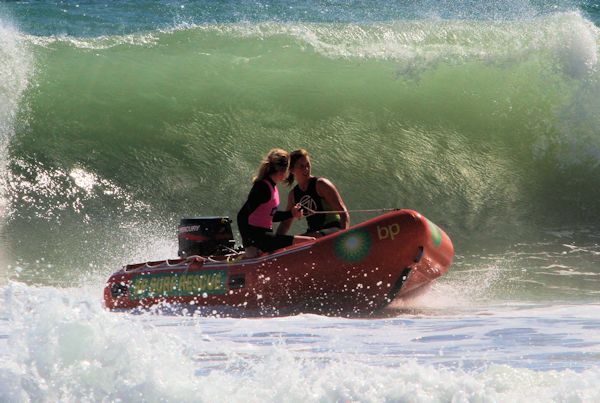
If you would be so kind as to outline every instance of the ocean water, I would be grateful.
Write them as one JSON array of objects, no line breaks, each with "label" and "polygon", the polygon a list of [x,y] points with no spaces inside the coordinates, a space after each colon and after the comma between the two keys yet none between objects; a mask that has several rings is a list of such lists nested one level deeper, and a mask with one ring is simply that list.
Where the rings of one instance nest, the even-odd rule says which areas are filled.
[{"label": "ocean water", "polygon": [[[595,402],[600,400],[600,111],[599,35],[600,3],[593,1],[260,1],[82,1],[0,2],[0,402],[113,401],[518,402]],[[181,216],[234,216],[244,200],[260,158],[272,147],[307,148],[313,156],[313,172],[333,180],[350,209],[412,208],[442,227],[454,242],[456,254],[452,269],[421,298],[393,306],[373,318],[342,318],[307,315],[265,319],[239,319],[183,315],[113,313],[102,308],[102,290],[109,275],[124,264],[176,257],[176,226]],[[355,212],[350,219],[357,224],[373,215]]]}]

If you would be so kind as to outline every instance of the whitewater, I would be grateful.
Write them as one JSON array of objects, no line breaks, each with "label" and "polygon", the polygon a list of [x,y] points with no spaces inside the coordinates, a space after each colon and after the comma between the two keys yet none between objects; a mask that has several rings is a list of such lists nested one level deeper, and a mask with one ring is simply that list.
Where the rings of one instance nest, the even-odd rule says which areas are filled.
[{"label": "whitewater", "polygon": [[[395,402],[593,402],[600,399],[600,133],[599,12],[596,2],[417,2],[383,5],[373,1],[329,2],[310,1],[213,3],[163,0],[156,2],[12,2],[0,4],[0,402],[174,401]],[[365,319],[302,315],[274,318],[231,318],[199,315],[184,310],[175,315],[159,311],[140,313],[108,312],[103,306],[102,290],[109,275],[125,264],[176,257],[178,219],[187,216],[234,216],[244,200],[260,158],[272,147],[307,148],[313,156],[313,171],[334,181],[349,209],[412,208],[438,224],[453,240],[456,252],[453,266],[425,295]],[[370,214],[352,214],[353,225],[370,218]]]}]

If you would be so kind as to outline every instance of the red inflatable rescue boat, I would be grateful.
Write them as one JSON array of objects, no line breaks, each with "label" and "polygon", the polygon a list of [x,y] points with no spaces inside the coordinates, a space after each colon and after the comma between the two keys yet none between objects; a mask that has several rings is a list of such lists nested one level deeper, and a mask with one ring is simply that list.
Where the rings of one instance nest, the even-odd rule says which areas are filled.
[{"label": "red inflatable rescue boat", "polygon": [[[232,242],[227,233],[231,231],[229,226],[211,229],[212,236],[184,236],[200,226],[182,224],[180,231],[180,259],[127,265],[110,277],[104,291],[105,306],[110,309],[150,308],[156,306],[184,306],[198,310],[203,314],[217,314],[231,316],[277,316],[301,313],[310,313],[341,316],[362,316],[374,313],[389,305],[392,301],[411,297],[449,270],[454,254],[452,242],[440,228],[417,212],[410,210],[396,210],[311,242],[293,246],[255,258],[245,258],[240,253],[217,253],[210,256],[190,256],[191,252],[215,251],[216,246]],[[182,252],[182,241],[189,243]],[[201,245],[198,250],[189,245]]]}]

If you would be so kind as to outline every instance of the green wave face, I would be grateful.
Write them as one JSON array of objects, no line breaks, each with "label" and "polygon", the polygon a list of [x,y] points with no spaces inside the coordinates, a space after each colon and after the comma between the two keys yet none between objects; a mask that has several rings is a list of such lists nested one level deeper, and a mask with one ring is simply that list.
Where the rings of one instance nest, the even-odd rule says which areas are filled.
[{"label": "green wave face", "polygon": [[[139,242],[142,232],[130,239],[138,223],[157,236],[173,237],[178,217],[185,215],[235,215],[249,190],[251,177],[263,155],[272,147],[307,148],[313,156],[313,172],[333,180],[350,209],[406,207],[422,212],[458,242],[489,237],[509,239],[533,229],[599,223],[600,85],[597,69],[598,29],[578,14],[564,13],[525,22],[419,21],[363,25],[341,24],[250,24],[200,26],[171,31],[91,39],[64,39],[49,37],[21,37],[34,61],[26,91],[22,94],[12,131],[8,131],[7,178],[4,195],[7,206],[5,237],[34,237],[36,246],[14,245],[15,250],[31,252],[55,233],[69,233],[47,248],[61,250],[63,242],[82,254],[82,239],[108,245]],[[356,214],[352,218],[354,224],[369,217]]]}]

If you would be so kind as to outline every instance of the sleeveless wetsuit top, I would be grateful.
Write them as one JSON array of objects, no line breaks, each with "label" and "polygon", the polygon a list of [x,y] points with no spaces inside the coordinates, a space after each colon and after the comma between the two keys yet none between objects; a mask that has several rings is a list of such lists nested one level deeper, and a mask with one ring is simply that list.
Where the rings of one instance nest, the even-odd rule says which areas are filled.
[{"label": "sleeveless wetsuit top", "polygon": [[279,195],[277,187],[272,185],[272,183],[268,180],[263,180],[267,184],[271,192],[271,196],[268,202],[259,205],[248,217],[248,223],[253,226],[268,229],[272,229],[273,223],[273,216],[279,205]]},{"label": "sleeveless wetsuit top", "polygon": [[[314,177],[310,179],[306,192],[304,191],[297,185],[293,188],[294,201],[315,211],[323,211],[332,210],[332,208],[318,195],[316,187],[319,177]],[[336,227],[336,226],[341,228],[340,215],[331,213],[329,214],[315,214],[306,217],[308,228],[307,232],[315,232],[327,228]]]}]

